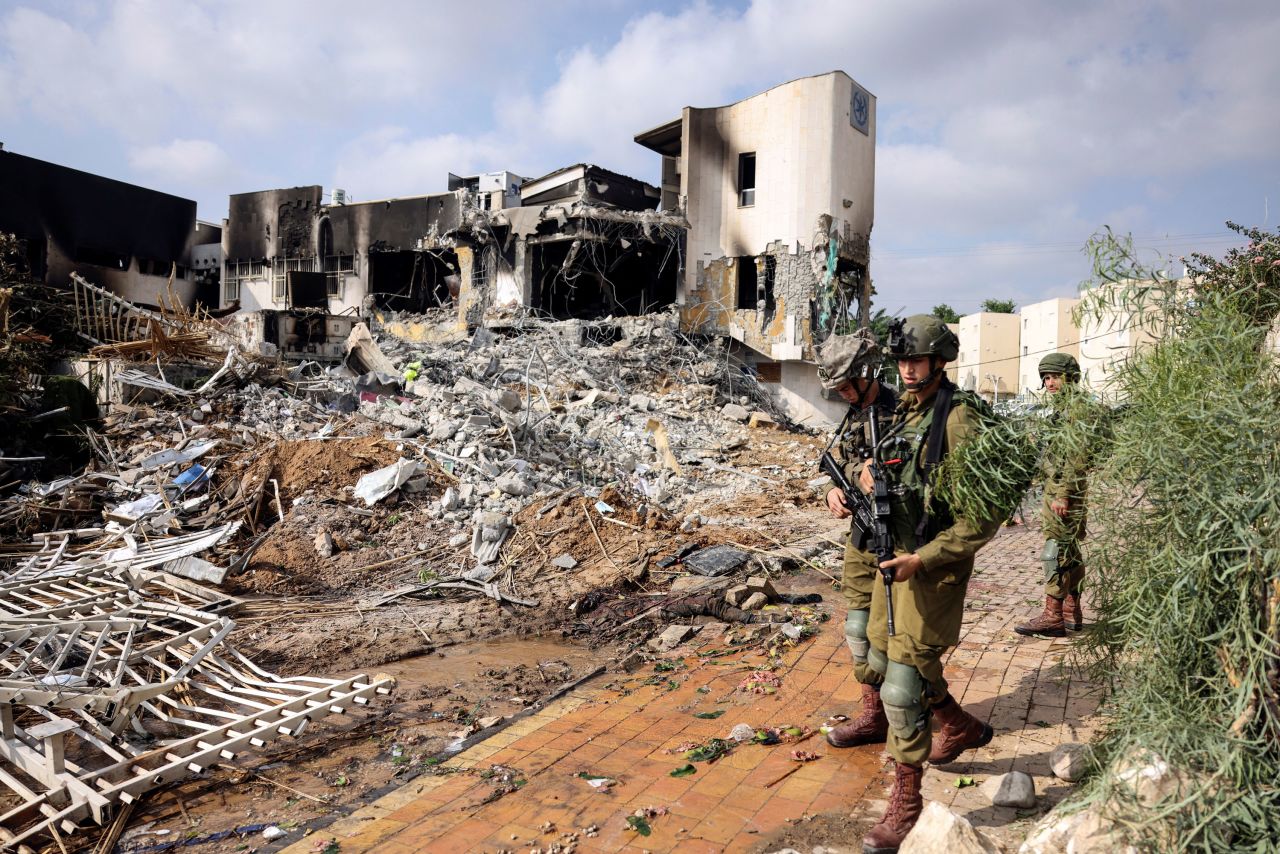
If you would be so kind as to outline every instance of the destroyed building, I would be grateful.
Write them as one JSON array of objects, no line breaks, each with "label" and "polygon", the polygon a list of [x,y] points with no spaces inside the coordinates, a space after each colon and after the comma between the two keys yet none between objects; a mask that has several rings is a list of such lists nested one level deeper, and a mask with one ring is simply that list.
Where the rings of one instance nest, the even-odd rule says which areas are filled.
[{"label": "destroyed building", "polygon": [[[128,300],[154,306],[171,294],[182,304],[217,304],[216,274],[197,276],[192,272],[193,252],[205,258],[220,239],[220,228],[196,220],[196,202],[0,149],[0,232],[11,233],[25,242],[28,265],[37,280],[59,287],[68,286],[74,273]],[[214,266],[202,261],[203,269]]]},{"label": "destroyed building", "polygon": [[634,137],[638,143],[662,155],[660,187],[590,164],[573,164],[532,180],[504,171],[468,177],[450,176],[446,193],[355,203],[338,189],[327,204],[318,185],[233,195],[224,240],[223,305],[266,314],[258,323],[267,341],[292,340],[291,350],[319,355],[342,330],[315,315],[371,312],[403,316],[441,309],[458,328],[497,325],[521,307],[555,319],[599,319],[648,313],[678,304],[684,332],[731,338],[734,357],[770,387],[779,406],[798,423],[820,423],[838,415],[840,406],[822,397],[814,363],[816,348],[830,333],[854,324],[870,300],[869,239],[873,221],[875,98],[841,71],[795,80],[725,107],[684,109],[679,118]]},{"label": "destroyed building", "polygon": [[689,222],[684,270],[677,293],[684,329],[729,337],[740,344],[737,354],[758,372],[760,380],[775,389],[778,401],[798,422],[835,416],[843,406],[822,399],[813,361],[816,346],[870,301],[869,240],[873,222],[875,98],[841,70],[795,80],[726,106],[710,108],[685,107],[680,117],[635,136],[636,142],[662,155],[662,207],[682,209]]},{"label": "destroyed building", "polygon": [[[318,185],[232,195],[222,248],[225,258],[222,304],[257,313],[263,339],[274,344],[291,337],[305,349],[309,346],[291,331],[301,324],[325,325],[317,316],[373,312],[387,315],[416,314],[442,308],[457,312],[458,324],[482,325],[485,311],[526,305],[555,318],[642,314],[674,303],[685,223],[681,215],[657,213],[658,188],[590,164],[577,164],[529,181],[507,171],[464,178],[450,174],[448,193],[353,203],[338,189],[327,204]],[[311,337],[335,338],[318,330]],[[323,347],[308,350],[323,356]]]}]

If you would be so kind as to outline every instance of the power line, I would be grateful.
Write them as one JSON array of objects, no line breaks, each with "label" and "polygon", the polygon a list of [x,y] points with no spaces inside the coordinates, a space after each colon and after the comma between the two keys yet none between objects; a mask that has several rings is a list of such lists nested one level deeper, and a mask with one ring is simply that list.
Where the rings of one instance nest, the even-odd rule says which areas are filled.
[{"label": "power line", "polygon": [[[1069,242],[983,245],[949,248],[931,248],[872,249],[872,259],[910,260],[940,257],[1010,257],[1022,255],[1044,255],[1078,253],[1084,251],[1083,243]],[[1197,233],[1132,239],[1138,248],[1167,248],[1193,240],[1200,245],[1225,245],[1243,242],[1243,238],[1229,231]]]}]

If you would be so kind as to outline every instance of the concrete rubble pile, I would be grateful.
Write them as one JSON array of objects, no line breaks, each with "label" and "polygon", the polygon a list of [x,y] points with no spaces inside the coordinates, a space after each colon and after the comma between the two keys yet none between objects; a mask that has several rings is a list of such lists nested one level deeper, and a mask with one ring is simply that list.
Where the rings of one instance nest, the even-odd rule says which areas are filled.
[{"label": "concrete rubble pile", "polygon": [[[482,513],[513,515],[533,497],[578,488],[592,496],[596,485],[610,483],[654,507],[672,513],[692,504],[706,504],[772,482],[767,476],[737,471],[717,461],[724,453],[750,444],[750,427],[783,422],[754,378],[735,366],[717,342],[697,342],[679,333],[677,315],[672,312],[594,322],[574,320],[550,322],[525,317],[500,333],[482,327],[468,340],[427,349],[385,335],[379,344],[407,379],[402,395],[361,394],[360,412],[389,426],[400,437],[423,450],[459,479],[461,485],[441,499],[438,514],[461,529],[468,518],[478,525]],[[804,463],[798,450],[794,463]]]},{"label": "concrete rubble pile", "polygon": [[[323,561],[346,546],[333,517],[372,520],[374,506],[402,493],[429,507],[422,538],[443,541],[464,558],[421,577],[413,588],[374,592],[373,607],[413,594],[481,596],[525,607],[538,602],[516,594],[510,571],[500,577],[500,557],[522,510],[539,501],[547,508],[572,496],[595,503],[598,515],[613,512],[599,497],[606,486],[638,505],[638,520],[782,482],[724,464],[725,453],[749,444],[751,429],[781,421],[753,379],[733,365],[719,345],[687,339],[670,313],[599,322],[517,319],[509,326],[425,347],[357,324],[344,365],[270,365],[222,335],[201,333],[201,351],[175,350],[155,323],[145,344],[99,355],[110,379],[105,428],[85,431],[90,463],[67,477],[27,483],[0,504],[6,543],[0,547],[0,848],[26,850],[90,821],[103,826],[144,792],[194,774],[390,690],[390,679],[282,677],[266,671],[227,644],[241,600],[218,588],[244,571],[260,542],[286,523],[300,525]],[[301,482],[286,481],[282,455],[327,448],[329,464],[294,462]],[[797,443],[788,468],[809,465]],[[570,572],[578,562],[563,554],[553,566]],[[684,530],[708,521],[689,513]],[[337,468],[358,456],[361,468]]]}]

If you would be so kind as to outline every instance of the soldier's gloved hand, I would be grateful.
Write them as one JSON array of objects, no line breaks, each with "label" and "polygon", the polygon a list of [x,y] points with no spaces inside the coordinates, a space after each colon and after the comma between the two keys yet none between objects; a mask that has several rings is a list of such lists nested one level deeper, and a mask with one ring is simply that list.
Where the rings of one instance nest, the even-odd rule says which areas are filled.
[{"label": "soldier's gloved hand", "polygon": [[894,569],[894,582],[902,582],[908,580],[923,569],[923,560],[915,553],[910,553],[880,563],[881,569]]},{"label": "soldier's gloved hand", "polygon": [[1065,518],[1068,514],[1069,510],[1069,501],[1065,498],[1055,498],[1050,503],[1050,508],[1055,514],[1061,518]]},{"label": "soldier's gloved hand", "polygon": [[833,487],[826,495],[826,502],[829,509],[833,516],[838,519],[849,518],[852,514],[845,504],[845,499],[844,492],[838,487]]},{"label": "soldier's gloved hand", "polygon": [[862,470],[859,476],[859,484],[865,493],[869,495],[874,491],[874,481],[871,470],[872,463],[868,463]]}]

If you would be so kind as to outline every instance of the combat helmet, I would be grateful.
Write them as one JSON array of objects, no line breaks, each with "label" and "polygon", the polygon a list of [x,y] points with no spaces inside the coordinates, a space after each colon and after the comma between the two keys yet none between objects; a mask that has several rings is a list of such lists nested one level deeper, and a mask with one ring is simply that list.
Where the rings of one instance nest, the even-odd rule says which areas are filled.
[{"label": "combat helmet", "polygon": [[833,391],[846,381],[858,378],[874,379],[879,373],[882,362],[882,353],[873,331],[869,328],[863,327],[848,335],[831,335],[820,348],[818,363],[818,374],[823,387],[826,391]]},{"label": "combat helmet", "polygon": [[1040,361],[1038,367],[1038,372],[1042,380],[1046,374],[1061,374],[1067,382],[1078,382],[1081,377],[1081,371],[1078,361],[1068,353],[1054,352],[1043,357]]},{"label": "combat helmet", "polygon": [[897,322],[892,326],[888,343],[889,352],[896,359],[906,359],[927,356],[936,356],[947,362],[953,361],[959,356],[959,340],[942,319],[929,314],[916,314]]}]

